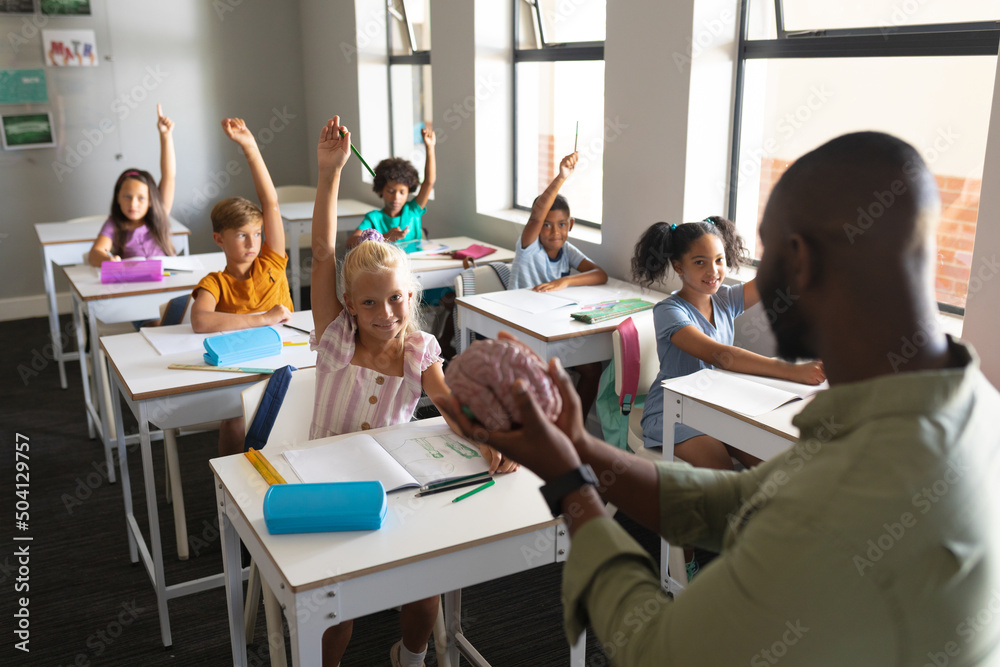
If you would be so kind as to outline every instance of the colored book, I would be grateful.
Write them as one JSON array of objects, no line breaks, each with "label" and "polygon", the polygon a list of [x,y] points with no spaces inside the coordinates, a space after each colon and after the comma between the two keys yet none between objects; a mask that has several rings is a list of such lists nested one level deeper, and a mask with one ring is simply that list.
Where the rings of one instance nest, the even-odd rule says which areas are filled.
[{"label": "colored book", "polygon": [[571,318],[590,324],[596,323],[621,317],[653,308],[654,304],[639,298],[629,298],[590,306],[579,312],[571,313]]}]

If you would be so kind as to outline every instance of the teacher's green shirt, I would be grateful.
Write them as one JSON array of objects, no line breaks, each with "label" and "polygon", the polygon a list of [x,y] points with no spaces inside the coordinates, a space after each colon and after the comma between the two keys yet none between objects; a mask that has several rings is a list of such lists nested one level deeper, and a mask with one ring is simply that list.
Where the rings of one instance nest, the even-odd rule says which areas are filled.
[{"label": "teacher's green shirt", "polygon": [[963,360],[961,368],[899,374],[837,386],[818,395],[794,420],[801,438],[788,452],[743,473],[726,473],[671,463],[659,464],[661,534],[672,543],[700,546],[722,551],[674,601],[662,592],[655,562],[611,519],[590,520],[575,533],[564,572],[563,595],[568,636],[572,642],[589,621],[614,665],[797,666],[933,666],[1000,665],[1000,396],[983,376],[971,348],[951,340],[952,357]]}]

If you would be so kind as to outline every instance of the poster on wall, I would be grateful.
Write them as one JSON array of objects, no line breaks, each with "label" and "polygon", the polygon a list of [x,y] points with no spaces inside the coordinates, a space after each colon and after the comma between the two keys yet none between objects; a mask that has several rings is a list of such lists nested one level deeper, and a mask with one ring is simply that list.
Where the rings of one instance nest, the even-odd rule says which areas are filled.
[{"label": "poster on wall", "polygon": [[90,0],[41,0],[40,4],[42,13],[49,15],[64,15],[87,16],[91,15]]},{"label": "poster on wall", "polygon": [[0,14],[12,14],[16,13],[21,14],[30,14],[34,13],[34,0],[0,0]]},{"label": "poster on wall", "polygon": [[49,147],[55,146],[52,117],[50,112],[9,114],[0,115],[0,134],[4,150],[16,150]]},{"label": "poster on wall", "polygon": [[46,64],[53,67],[76,66],[98,66],[95,32],[91,30],[43,30],[43,50]]},{"label": "poster on wall", "polygon": [[45,73],[44,69],[0,69],[0,104],[17,104],[46,103],[48,100]]}]

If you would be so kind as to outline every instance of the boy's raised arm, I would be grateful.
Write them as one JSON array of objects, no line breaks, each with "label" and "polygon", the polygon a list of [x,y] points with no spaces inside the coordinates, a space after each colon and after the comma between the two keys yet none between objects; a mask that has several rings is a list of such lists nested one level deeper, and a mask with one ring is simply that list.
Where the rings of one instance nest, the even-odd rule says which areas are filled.
[{"label": "boy's raised arm", "polygon": [[424,178],[416,197],[416,204],[425,209],[436,180],[436,157],[435,153],[436,137],[433,131],[425,128],[421,131],[426,150],[426,154]]},{"label": "boy's raised arm", "polygon": [[264,240],[271,249],[284,256],[285,242],[283,225],[278,204],[277,193],[258,147],[255,139],[243,120],[238,118],[227,118],[222,121],[222,126],[227,136],[242,148],[250,169],[256,192],[263,214],[263,222]]},{"label": "boy's raised arm", "polygon": [[327,327],[341,312],[343,307],[337,296],[337,264],[335,255],[337,226],[337,203],[341,173],[350,155],[350,134],[346,127],[341,126],[339,116],[335,116],[322,128],[317,148],[318,182],[313,214],[312,241],[313,258],[311,284],[311,304],[317,341],[321,339]]},{"label": "boy's raised arm", "polygon": [[543,193],[537,197],[534,203],[527,223],[522,233],[521,240],[521,247],[526,248],[537,239],[544,221],[550,210],[561,187],[568,178],[572,174],[579,157],[578,153],[574,152],[564,157],[561,161],[559,167],[559,172]]},{"label": "boy's raised arm", "polygon": [[176,158],[172,131],[175,123],[169,118],[163,115],[161,105],[157,103],[157,124],[160,140],[160,169],[161,177],[158,187],[163,205],[165,214],[169,216],[174,198],[176,178]]}]

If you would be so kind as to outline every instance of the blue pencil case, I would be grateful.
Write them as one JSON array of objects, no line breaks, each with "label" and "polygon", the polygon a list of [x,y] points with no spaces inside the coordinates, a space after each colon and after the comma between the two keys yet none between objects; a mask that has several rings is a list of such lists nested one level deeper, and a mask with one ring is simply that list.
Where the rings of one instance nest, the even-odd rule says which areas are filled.
[{"label": "blue pencil case", "polygon": [[269,533],[279,534],[338,531],[372,530],[380,529],[387,510],[386,492],[380,481],[356,481],[348,482],[289,484],[275,484],[269,487],[263,499],[263,513]]},{"label": "blue pencil case", "polygon": [[272,326],[238,331],[211,337],[204,340],[205,353],[203,357],[207,364],[215,366],[230,366],[242,364],[247,361],[282,354],[282,341],[279,333]]}]

